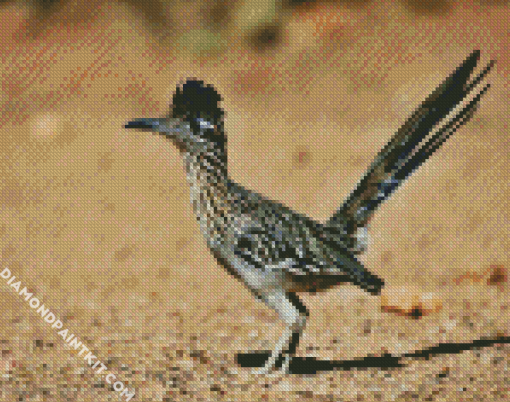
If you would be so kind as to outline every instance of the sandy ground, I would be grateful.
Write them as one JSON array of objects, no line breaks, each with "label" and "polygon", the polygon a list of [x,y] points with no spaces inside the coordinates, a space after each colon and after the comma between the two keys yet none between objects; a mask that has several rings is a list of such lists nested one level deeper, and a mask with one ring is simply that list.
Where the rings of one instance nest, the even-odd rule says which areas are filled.
[{"label": "sandy ground", "polygon": [[[79,354],[4,280],[0,280],[1,319],[0,401],[94,401],[127,400],[113,389],[127,387],[137,401],[415,401],[504,401],[510,399],[509,256],[508,124],[509,106],[508,2],[498,1],[485,5],[451,2],[379,2],[359,1],[277,6],[273,14],[270,2],[247,3],[109,3],[97,0],[90,2],[64,2],[43,13],[44,18],[30,17],[31,10],[9,2],[0,7],[0,85],[0,271],[7,268],[31,292],[80,340],[107,369],[98,374]],[[482,65],[494,57],[499,62],[488,79],[493,85],[473,120],[456,134],[379,212],[371,223],[369,248],[361,261],[387,282],[382,297],[373,297],[352,286],[341,286],[323,294],[301,296],[311,315],[289,376],[255,377],[246,366],[258,363],[254,355],[236,358],[237,353],[270,350],[283,329],[282,322],[221,267],[208,252],[192,212],[187,184],[177,150],[162,138],[121,128],[130,117],[164,115],[176,85],[187,77],[197,77],[215,86],[223,96],[229,142],[229,169],[235,180],[318,220],[325,220],[349,193],[373,157],[419,103],[476,48],[482,49]],[[116,375],[110,385],[106,375]]]}]

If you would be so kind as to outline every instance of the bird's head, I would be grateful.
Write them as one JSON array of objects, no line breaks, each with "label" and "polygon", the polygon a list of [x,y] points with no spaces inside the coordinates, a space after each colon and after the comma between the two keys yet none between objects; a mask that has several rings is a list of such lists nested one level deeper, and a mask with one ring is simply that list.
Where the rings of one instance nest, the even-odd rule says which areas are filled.
[{"label": "bird's head", "polygon": [[206,85],[201,81],[194,79],[189,79],[180,87],[178,86],[174,95],[171,110],[167,118],[140,118],[129,121],[124,128],[132,128],[147,129],[165,136],[172,140],[178,147],[182,151],[197,153],[208,151],[226,152],[226,138],[223,128],[224,111],[218,105],[222,99],[212,86]]}]

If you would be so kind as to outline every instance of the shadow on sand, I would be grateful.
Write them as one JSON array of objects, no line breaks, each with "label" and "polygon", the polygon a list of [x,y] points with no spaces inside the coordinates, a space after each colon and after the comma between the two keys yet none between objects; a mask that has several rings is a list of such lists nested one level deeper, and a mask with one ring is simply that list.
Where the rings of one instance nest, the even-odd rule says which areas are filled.
[{"label": "shadow on sand", "polygon": [[[436,355],[453,354],[461,353],[464,351],[493,346],[497,344],[503,344],[510,343],[510,337],[499,337],[494,339],[481,339],[470,342],[462,343],[445,343],[418,351],[397,356],[386,354],[382,356],[374,357],[369,356],[358,359],[345,361],[325,360],[321,360],[311,357],[304,358],[300,357],[294,357],[290,366],[290,372],[293,374],[315,374],[321,371],[332,371],[337,369],[344,370],[374,368],[378,368],[383,370],[407,366],[401,360],[405,358],[418,360],[423,359],[428,360]],[[269,357],[270,351],[264,352],[237,354],[237,363],[242,367],[262,367]]]}]

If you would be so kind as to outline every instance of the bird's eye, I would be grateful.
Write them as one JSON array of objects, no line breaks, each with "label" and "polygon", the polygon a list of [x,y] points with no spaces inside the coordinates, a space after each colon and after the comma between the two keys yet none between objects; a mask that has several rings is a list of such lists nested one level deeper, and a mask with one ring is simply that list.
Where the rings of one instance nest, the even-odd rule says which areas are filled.
[{"label": "bird's eye", "polygon": [[201,118],[197,118],[196,120],[200,127],[200,128],[205,129],[213,129],[216,127],[209,121]]}]

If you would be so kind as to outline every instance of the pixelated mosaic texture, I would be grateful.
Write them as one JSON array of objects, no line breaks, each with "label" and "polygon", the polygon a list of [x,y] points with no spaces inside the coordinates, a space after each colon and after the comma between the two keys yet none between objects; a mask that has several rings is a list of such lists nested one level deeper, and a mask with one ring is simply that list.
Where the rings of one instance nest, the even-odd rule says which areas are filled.
[{"label": "pixelated mosaic texture", "polygon": [[[59,316],[136,395],[136,400],[409,400],[506,400],[508,396],[508,208],[508,109],[508,39],[506,32],[507,2],[459,4],[455,2],[330,2],[326,3],[214,2],[62,2],[3,2],[0,6],[1,43],[0,138],[0,233],[1,269],[7,266]],[[452,137],[377,214],[370,227],[370,242],[362,263],[385,280],[385,293],[375,298],[350,285],[303,297],[311,315],[296,358],[312,359],[325,370],[313,375],[298,374],[270,379],[253,377],[236,359],[237,352],[270,350],[284,328],[278,317],[219,266],[207,249],[195,220],[179,153],[162,138],[145,133],[126,133],[122,126],[132,117],[165,115],[177,84],[192,76],[214,85],[223,98],[231,175],[240,183],[323,223],[340,204],[378,151],[415,108],[472,50],[480,48],[484,60],[499,60],[490,77],[492,86],[472,121]],[[109,400],[116,392],[98,375],[2,280],[0,287],[3,308],[0,395],[3,400]]]}]

